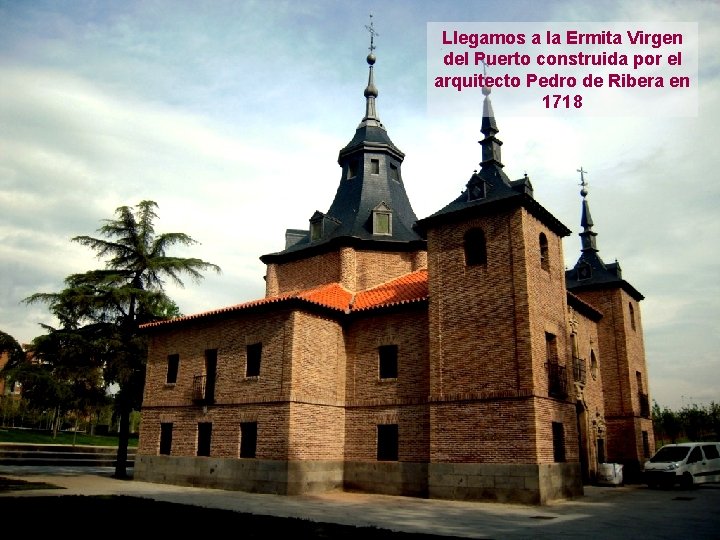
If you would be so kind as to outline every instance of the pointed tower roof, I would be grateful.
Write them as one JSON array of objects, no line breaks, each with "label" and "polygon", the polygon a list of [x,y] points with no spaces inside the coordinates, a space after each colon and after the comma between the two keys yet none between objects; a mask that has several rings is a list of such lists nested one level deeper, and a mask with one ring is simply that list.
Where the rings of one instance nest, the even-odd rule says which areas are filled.
[{"label": "pointed tower roof", "polygon": [[587,198],[588,192],[585,176],[587,172],[581,167],[578,171],[581,177],[581,188],[580,193],[582,198],[581,219],[582,232],[578,233],[581,239],[581,254],[574,268],[566,271],[566,288],[570,291],[575,292],[592,289],[618,287],[622,288],[638,301],[645,297],[622,278],[622,272],[618,262],[610,263],[605,263],[600,256],[596,241],[597,233],[592,230],[593,223]]},{"label": "pointed tower roof", "polygon": [[342,169],[340,182],[334,199],[327,213],[315,211],[309,219],[310,225],[309,230],[288,229],[286,236],[286,245],[283,251],[262,256],[261,260],[265,263],[296,259],[344,246],[360,246],[364,249],[374,249],[394,251],[412,251],[425,248],[427,242],[412,228],[417,218],[412,208],[404,186],[401,170],[404,153],[393,144],[377,113],[376,100],[379,93],[375,84],[374,67],[376,62],[374,38],[378,35],[374,28],[371,15],[370,25],[366,27],[370,34],[370,51],[366,59],[369,69],[367,86],[364,91],[365,101],[365,114],[348,144],[339,151],[338,162]]},{"label": "pointed tower roof", "polygon": [[571,231],[533,198],[533,188],[527,175],[518,180],[510,180],[503,170],[504,165],[501,160],[501,147],[503,143],[496,136],[499,131],[490,98],[491,88],[483,87],[483,115],[480,132],[485,136],[479,143],[481,147],[480,171],[475,170],[458,198],[430,216],[419,221],[416,226],[416,230],[425,236],[426,227],[439,221],[460,219],[472,213],[495,211],[501,207],[514,206],[524,206],[551,229],[561,236],[567,236]]}]

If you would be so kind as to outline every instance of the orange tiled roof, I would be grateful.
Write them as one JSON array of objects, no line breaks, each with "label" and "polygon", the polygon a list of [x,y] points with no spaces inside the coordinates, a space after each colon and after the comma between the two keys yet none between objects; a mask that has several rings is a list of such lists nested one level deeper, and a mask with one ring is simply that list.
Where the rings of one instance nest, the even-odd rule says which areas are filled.
[{"label": "orange tiled roof", "polygon": [[219,314],[245,310],[253,307],[275,303],[279,303],[293,299],[299,299],[308,303],[347,313],[425,300],[428,296],[427,272],[425,269],[407,274],[389,282],[353,295],[339,283],[333,283],[310,289],[296,291],[272,297],[268,297],[218,309],[180,317],[165,321],[160,321],[144,324],[141,328],[153,327],[188,320],[197,319]]},{"label": "orange tiled roof", "polygon": [[423,269],[400,277],[396,279],[368,290],[362,291],[356,294],[352,306],[353,311],[365,310],[383,306],[394,305],[427,299],[428,293],[427,270]]}]

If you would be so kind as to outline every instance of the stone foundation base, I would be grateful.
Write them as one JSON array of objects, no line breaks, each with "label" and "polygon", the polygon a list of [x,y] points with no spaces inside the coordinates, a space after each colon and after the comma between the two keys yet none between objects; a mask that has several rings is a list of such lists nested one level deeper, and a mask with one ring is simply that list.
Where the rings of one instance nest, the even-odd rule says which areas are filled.
[{"label": "stone foundation base", "polygon": [[134,479],[150,482],[286,495],[294,495],[341,490],[394,495],[470,501],[489,501],[541,505],[556,500],[583,496],[580,463],[528,464],[471,464],[380,462],[333,462],[329,461],[293,462],[196,457],[147,456],[140,455],[135,458]]},{"label": "stone foundation base", "polygon": [[530,464],[469,464],[431,463],[428,470],[428,478],[429,498],[487,501],[542,505],[554,500],[573,498],[583,496],[583,490],[580,463]]},{"label": "stone foundation base", "polygon": [[134,479],[156,483],[215,488],[250,492],[289,495],[308,493],[317,493],[342,489],[343,462],[292,462],[261,460],[246,460],[222,458],[158,456],[136,456],[134,467]]}]

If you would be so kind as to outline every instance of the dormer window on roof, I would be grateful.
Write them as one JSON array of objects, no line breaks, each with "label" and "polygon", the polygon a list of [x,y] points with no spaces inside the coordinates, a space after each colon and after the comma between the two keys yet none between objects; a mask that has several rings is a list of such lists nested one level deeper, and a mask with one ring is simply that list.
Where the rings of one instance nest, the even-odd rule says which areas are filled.
[{"label": "dormer window on roof", "polygon": [[480,177],[475,173],[469,182],[468,181],[467,188],[467,192],[468,202],[478,200],[485,199],[487,195],[486,193],[487,189],[486,182]]},{"label": "dormer window on roof", "polygon": [[373,235],[392,235],[392,210],[383,201],[379,205],[374,208],[372,212],[373,216]]},{"label": "dormer window on roof", "polygon": [[313,215],[310,220],[310,242],[316,241],[321,239],[323,234],[323,221],[324,215],[321,213],[316,211]]}]

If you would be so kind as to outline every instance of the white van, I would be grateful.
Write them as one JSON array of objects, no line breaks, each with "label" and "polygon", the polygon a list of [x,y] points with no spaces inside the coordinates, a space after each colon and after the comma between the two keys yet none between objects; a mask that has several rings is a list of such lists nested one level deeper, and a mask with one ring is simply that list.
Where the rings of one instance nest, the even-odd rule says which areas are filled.
[{"label": "white van", "polygon": [[656,454],[645,463],[643,469],[643,481],[650,487],[679,485],[688,488],[698,484],[712,482],[720,482],[720,443],[714,442],[688,442],[684,443],[666,445],[659,449]]}]

